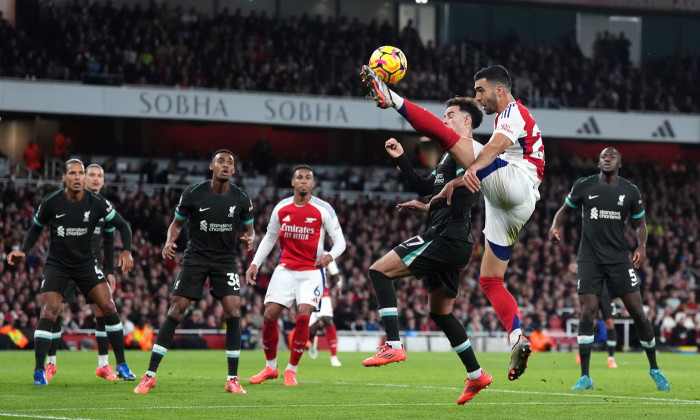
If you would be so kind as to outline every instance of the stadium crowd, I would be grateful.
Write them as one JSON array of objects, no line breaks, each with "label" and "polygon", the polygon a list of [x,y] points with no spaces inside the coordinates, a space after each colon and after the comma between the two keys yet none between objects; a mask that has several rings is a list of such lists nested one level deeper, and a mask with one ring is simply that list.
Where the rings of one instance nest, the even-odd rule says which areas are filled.
[{"label": "stadium crowd", "polygon": [[376,47],[389,44],[399,46],[408,56],[410,69],[398,89],[408,98],[438,100],[473,91],[469,76],[477,65],[502,64],[513,72],[517,94],[530,107],[544,106],[699,113],[700,105],[693,99],[700,96],[700,56],[671,54],[659,60],[645,59],[637,69],[629,60],[629,42],[623,36],[601,33],[595,45],[593,58],[585,58],[573,39],[553,44],[520,42],[512,35],[487,44],[464,40],[481,58],[478,64],[461,52],[461,46],[424,44],[411,24],[398,31],[386,21],[365,24],[355,20],[301,16],[274,18],[254,11],[245,16],[238,10],[231,12],[226,8],[212,17],[163,2],[116,6],[108,2],[67,1],[59,4],[41,0],[37,18],[15,28],[0,18],[0,76],[28,79],[73,80],[109,80],[113,83],[175,86],[181,88],[204,88],[349,96],[364,96],[365,92],[357,81],[358,68]]},{"label": "stadium crowd", "polygon": [[[696,296],[700,283],[700,249],[697,235],[700,230],[700,162],[678,160],[669,168],[652,161],[627,159],[622,175],[638,185],[645,201],[648,229],[647,260],[638,273],[642,280],[644,304],[661,346],[700,345],[700,317]],[[540,327],[553,331],[563,331],[567,319],[578,319],[578,302],[575,277],[569,267],[575,262],[580,230],[580,216],[568,220],[564,230],[564,242],[556,245],[546,240],[551,221],[576,178],[597,172],[594,157],[583,158],[566,154],[551,146],[541,191],[542,196],[532,217],[523,230],[514,250],[506,281],[521,309],[524,328],[528,333]],[[183,254],[174,261],[161,259],[161,251],[180,190],[156,188],[151,195],[129,186],[118,189],[108,188],[105,193],[132,227],[134,268],[128,275],[117,274],[117,286],[114,296],[127,331],[135,325],[147,324],[157,328],[164,321],[172,285]],[[348,248],[338,261],[344,281],[342,287],[335,290],[335,322],[340,330],[380,331],[376,302],[367,274],[369,265],[389,249],[421,230],[423,219],[411,214],[397,214],[394,201],[381,200],[375,193],[366,193],[353,201],[334,196],[322,196],[335,207],[345,234]],[[20,245],[41,197],[56,188],[56,184],[32,183],[19,187],[8,181],[0,185],[0,318],[30,334],[39,319],[37,295],[49,238],[46,230],[25,263],[15,268],[7,265],[5,256]],[[472,260],[463,271],[460,294],[455,303],[455,314],[471,332],[499,333],[502,328],[478,284],[478,273],[483,237],[483,201],[472,214],[475,247]],[[399,301],[401,329],[407,332],[437,330],[427,312],[427,291],[421,280],[411,278],[395,282]],[[268,187],[254,197],[256,239],[262,238],[272,209],[279,199],[289,194],[289,168],[278,164],[277,172],[269,175]],[[276,261],[269,257],[261,268],[256,286],[242,288],[242,323],[244,330],[261,328],[264,294]],[[222,307],[207,293],[189,312],[182,324],[183,328],[223,328]],[[94,328],[94,318],[81,295],[63,316],[66,331]],[[349,189],[343,178],[318,173],[317,192]],[[241,248],[241,274],[247,267],[255,250],[248,252]],[[397,171],[385,181],[392,192],[402,181]],[[245,185],[247,171],[236,173],[236,184]],[[626,233],[631,248],[635,243],[632,228]],[[291,312],[283,321],[290,328],[295,317]],[[184,234],[177,245],[179,250],[186,248]]]}]

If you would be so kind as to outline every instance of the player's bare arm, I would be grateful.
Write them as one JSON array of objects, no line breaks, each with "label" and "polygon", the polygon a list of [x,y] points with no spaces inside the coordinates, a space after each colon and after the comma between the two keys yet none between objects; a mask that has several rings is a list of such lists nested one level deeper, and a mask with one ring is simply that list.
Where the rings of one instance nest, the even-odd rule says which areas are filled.
[{"label": "player's bare arm", "polygon": [[431,202],[440,199],[446,199],[448,205],[451,205],[451,198],[454,192],[454,188],[467,187],[463,177],[457,177],[447,183],[439,193],[431,198]]},{"label": "player's bare arm", "polygon": [[571,209],[565,202],[560,209],[556,213],[551,227],[548,234],[548,239],[554,243],[557,243],[561,240],[560,233],[561,228],[565,220],[566,216]]},{"label": "player's bare arm", "polygon": [[251,263],[251,264],[246,272],[246,284],[254,286],[256,283],[256,279],[258,272],[258,268],[256,264]]},{"label": "player's bare arm", "polygon": [[314,266],[317,268],[324,268],[328,266],[333,260],[333,256],[329,254],[323,254],[316,259]]},{"label": "player's bare arm", "polygon": [[176,217],[170,225],[168,231],[166,243],[163,249],[162,254],[163,259],[174,259],[175,255],[175,249],[177,249],[176,241],[180,235],[183,223],[184,222]]},{"label": "player's bare arm", "polygon": [[466,186],[471,192],[477,192],[480,188],[480,182],[477,175],[478,171],[488,166],[512,144],[509,138],[500,133],[495,133],[487,144],[486,144],[473,164],[466,169],[464,179]]},{"label": "player's bare arm", "polygon": [[401,145],[395,138],[391,138],[385,142],[385,148],[387,152],[391,157],[395,159],[399,157],[405,152]]},{"label": "player's bare arm", "polygon": [[633,255],[633,264],[635,269],[639,269],[643,263],[646,257],[646,244],[648,233],[644,215],[638,219],[633,219],[636,228],[635,232],[638,244],[638,245]]},{"label": "player's bare arm", "polygon": [[13,266],[18,262],[25,258],[25,253],[21,251],[17,250],[14,250],[7,255],[7,260],[9,264],[9,265]]},{"label": "player's bare arm", "polygon": [[412,201],[397,204],[396,208],[400,211],[409,211],[417,213],[428,213],[430,205],[415,199],[411,200]]},{"label": "player's bare arm", "polygon": [[133,258],[129,250],[122,250],[119,257],[118,266],[122,271],[122,272],[126,273],[130,272],[133,267]]},{"label": "player's bare arm", "polygon": [[244,234],[238,238],[246,244],[246,248],[248,251],[252,250],[253,244],[255,237],[255,235],[253,223],[250,223],[250,224],[246,226],[246,230]]}]

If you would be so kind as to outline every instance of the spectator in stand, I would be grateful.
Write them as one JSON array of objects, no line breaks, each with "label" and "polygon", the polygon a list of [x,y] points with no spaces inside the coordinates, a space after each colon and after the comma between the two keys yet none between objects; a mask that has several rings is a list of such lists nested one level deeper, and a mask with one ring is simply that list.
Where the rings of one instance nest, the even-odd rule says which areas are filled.
[{"label": "spectator in stand", "polygon": [[63,161],[67,160],[68,156],[72,151],[73,146],[73,142],[71,137],[63,131],[61,129],[54,138],[54,154],[56,158]]},{"label": "spectator in stand", "polygon": [[23,156],[27,170],[31,172],[40,171],[42,167],[43,157],[43,151],[41,147],[32,139],[24,149]]}]

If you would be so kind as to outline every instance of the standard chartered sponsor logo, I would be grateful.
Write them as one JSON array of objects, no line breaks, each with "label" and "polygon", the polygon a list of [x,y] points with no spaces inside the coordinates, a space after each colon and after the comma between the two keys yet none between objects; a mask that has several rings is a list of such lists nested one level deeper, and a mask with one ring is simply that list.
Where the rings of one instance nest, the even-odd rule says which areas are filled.
[{"label": "standard chartered sponsor logo", "polygon": [[599,210],[595,207],[591,209],[590,216],[591,219],[601,219],[620,220],[622,219],[620,211]]},{"label": "standard chartered sponsor logo", "polygon": [[212,232],[228,232],[233,230],[233,228],[232,224],[226,224],[210,223],[209,226],[209,231]]},{"label": "standard chartered sponsor logo", "polygon": [[233,231],[233,224],[207,223],[204,219],[200,223],[200,230],[204,232],[228,232]]},{"label": "standard chartered sponsor logo", "polygon": [[57,234],[59,237],[72,236],[82,236],[87,234],[88,232],[88,228],[84,227],[76,228],[65,228],[62,226],[58,226],[57,229]]}]

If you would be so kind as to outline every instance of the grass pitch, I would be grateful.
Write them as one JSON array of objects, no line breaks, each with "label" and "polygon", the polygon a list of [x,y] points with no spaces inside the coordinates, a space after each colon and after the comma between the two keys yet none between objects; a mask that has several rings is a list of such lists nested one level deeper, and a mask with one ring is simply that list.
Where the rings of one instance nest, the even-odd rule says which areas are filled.
[{"label": "grass pitch", "polygon": [[[700,355],[658,354],[659,364],[671,383],[671,392],[658,392],[648,372],[647,360],[643,353],[617,353],[618,370],[606,368],[606,353],[594,353],[591,362],[591,375],[595,384],[595,390],[580,392],[570,390],[581,374],[572,353],[536,353],[531,357],[528,370],[518,381],[507,381],[508,353],[477,353],[481,366],[494,377],[494,383],[463,407],[455,403],[463,390],[466,373],[455,353],[408,353],[407,362],[379,368],[364,368],[360,361],[369,354],[340,353],[341,367],[330,367],[328,352],[321,352],[315,361],[303,356],[297,376],[298,387],[285,387],[281,378],[258,385],[249,385],[248,378],[261,370],[264,365],[263,351],[242,351],[239,372],[246,395],[233,395],[225,392],[226,364],[224,351],[173,351],[167,354],[158,371],[157,386],[145,395],[133,394],[134,382],[108,382],[95,377],[96,353],[60,351],[58,355],[58,372],[47,387],[34,387],[32,377],[34,358],[32,351],[0,351],[0,417],[58,419],[96,419],[147,418],[162,419],[274,418],[363,419],[388,418],[556,418],[615,418],[700,418],[700,385],[696,382],[700,371]],[[127,359],[136,376],[143,375],[151,352],[128,351]],[[278,354],[281,374],[288,361],[289,351]]]}]

